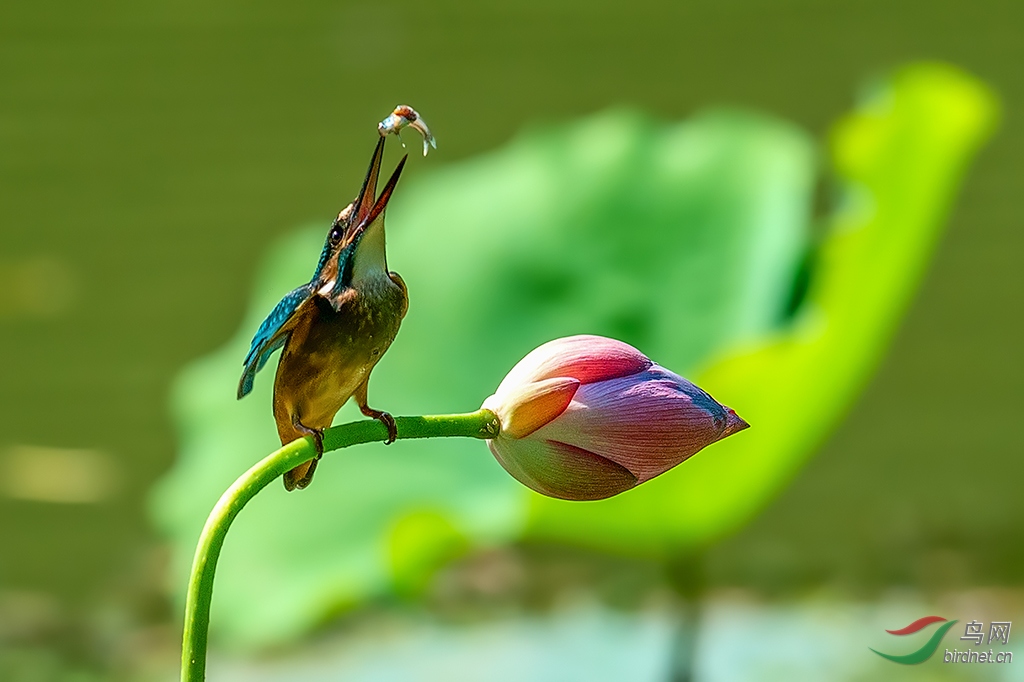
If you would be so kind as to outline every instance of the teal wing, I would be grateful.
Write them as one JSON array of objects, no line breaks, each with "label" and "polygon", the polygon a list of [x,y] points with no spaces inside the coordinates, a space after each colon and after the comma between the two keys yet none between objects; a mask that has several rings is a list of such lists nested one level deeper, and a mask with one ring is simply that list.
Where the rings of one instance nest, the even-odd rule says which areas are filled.
[{"label": "teal wing", "polygon": [[285,296],[262,323],[253,338],[250,349],[244,361],[244,369],[239,383],[237,395],[239,400],[252,391],[256,373],[263,368],[273,353],[284,345],[290,333],[292,327],[288,324],[302,304],[309,300],[314,292],[312,283],[297,288]]}]

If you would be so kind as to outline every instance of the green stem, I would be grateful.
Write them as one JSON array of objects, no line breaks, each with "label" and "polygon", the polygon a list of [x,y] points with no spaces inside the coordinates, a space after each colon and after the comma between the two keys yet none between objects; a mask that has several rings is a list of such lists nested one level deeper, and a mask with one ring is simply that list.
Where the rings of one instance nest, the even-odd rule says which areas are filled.
[{"label": "green stem", "polygon": [[[219,499],[210,514],[200,536],[193,562],[186,600],[182,650],[182,682],[197,682],[205,679],[207,639],[215,569],[230,524],[249,500],[283,473],[315,457],[314,445],[310,438],[303,438],[284,446],[255,465],[236,480]],[[472,413],[452,415],[396,417],[398,438],[469,437],[488,439],[497,436],[500,422],[492,411],[482,409]],[[327,430],[324,435],[324,452],[364,443],[387,440],[387,430],[380,421],[365,420],[337,426]]]}]

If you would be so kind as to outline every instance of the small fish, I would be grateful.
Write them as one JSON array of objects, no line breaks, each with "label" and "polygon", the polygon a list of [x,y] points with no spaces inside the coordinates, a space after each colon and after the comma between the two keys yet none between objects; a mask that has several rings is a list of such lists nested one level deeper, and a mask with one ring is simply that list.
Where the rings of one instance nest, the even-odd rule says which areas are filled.
[{"label": "small fish", "polygon": [[378,124],[379,134],[383,137],[390,133],[397,135],[401,140],[400,133],[401,129],[407,126],[411,127],[420,132],[424,139],[423,144],[423,153],[425,157],[430,147],[436,148],[436,142],[427,125],[418,112],[406,105],[398,105],[390,115]]}]

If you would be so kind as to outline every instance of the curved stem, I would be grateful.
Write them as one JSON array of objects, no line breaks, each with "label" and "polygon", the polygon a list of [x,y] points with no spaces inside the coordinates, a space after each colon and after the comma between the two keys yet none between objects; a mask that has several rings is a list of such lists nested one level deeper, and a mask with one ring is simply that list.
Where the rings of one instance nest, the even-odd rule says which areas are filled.
[{"label": "curved stem", "polygon": [[[186,599],[182,652],[182,682],[197,682],[205,678],[208,625],[216,564],[228,530],[235,517],[250,499],[283,473],[313,458],[316,454],[311,438],[304,438],[292,442],[266,457],[243,474],[225,491],[212,510],[201,533],[194,557]],[[451,415],[404,417],[396,418],[398,438],[461,437],[494,438],[499,431],[499,422],[493,411],[482,409],[472,413]],[[324,433],[324,452],[363,443],[386,440],[388,436],[386,427],[377,420],[366,420],[332,427]]]}]

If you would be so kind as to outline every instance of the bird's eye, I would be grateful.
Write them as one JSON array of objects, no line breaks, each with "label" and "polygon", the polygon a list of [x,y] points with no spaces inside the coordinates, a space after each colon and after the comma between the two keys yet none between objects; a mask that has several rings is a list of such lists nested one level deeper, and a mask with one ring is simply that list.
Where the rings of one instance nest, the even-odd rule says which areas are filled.
[{"label": "bird's eye", "polygon": [[340,241],[342,237],[343,231],[341,226],[335,225],[331,230],[329,234],[329,240],[332,245],[337,245]]}]

